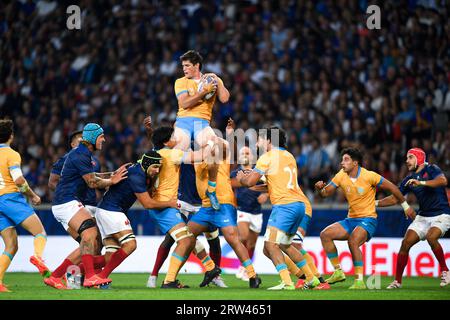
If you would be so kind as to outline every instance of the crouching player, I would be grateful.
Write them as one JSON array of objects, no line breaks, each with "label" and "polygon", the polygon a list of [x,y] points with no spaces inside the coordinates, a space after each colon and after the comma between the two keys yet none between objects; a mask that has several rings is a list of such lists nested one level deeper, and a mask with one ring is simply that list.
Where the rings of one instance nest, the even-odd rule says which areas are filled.
[{"label": "crouching player", "polygon": [[345,281],[346,277],[340,266],[337,249],[334,243],[335,240],[347,240],[352,257],[355,271],[355,277],[354,284],[348,289],[367,289],[363,279],[363,258],[360,246],[369,241],[373,236],[376,230],[377,224],[377,214],[375,208],[375,198],[377,186],[392,193],[393,195],[402,205],[406,215],[414,220],[415,214],[414,209],[409,206],[404,197],[398,188],[388,180],[376,173],[365,169],[361,165],[363,157],[362,153],[356,148],[347,148],[342,150],[341,154],[342,158],[341,164],[342,168],[333,178],[328,184],[320,181],[315,184],[315,188],[319,191],[320,196],[325,197],[330,196],[340,186],[349,204],[349,210],[348,217],[344,220],[334,223],[327,227],[321,232],[320,236],[323,247],[335,270],[331,277],[326,280],[329,284]]},{"label": "crouching player", "polygon": [[169,201],[159,201],[152,199],[147,190],[147,177],[151,181],[155,181],[160,172],[162,157],[155,151],[151,151],[144,154],[138,162],[128,167],[127,179],[122,181],[115,185],[110,187],[99,203],[96,212],[96,218],[106,252],[105,254],[106,264],[102,271],[98,275],[102,278],[107,278],[115,268],[123,262],[131,253],[135,251],[137,245],[132,228],[126,214],[137,199],[145,209],[155,209],[176,208],[177,204],[176,199],[169,199]]},{"label": "crouching player", "polygon": [[[181,164],[180,169],[180,179],[178,193],[178,198],[179,210],[182,214],[182,217],[186,224],[190,217],[201,209],[201,200],[198,194],[195,184],[191,183],[195,180],[195,170],[193,164]],[[197,238],[194,252],[201,261],[207,272],[211,269],[208,262],[211,258],[216,266],[220,266],[221,258],[221,249],[218,229],[210,233],[204,233],[210,248],[209,253],[209,257],[202,243]],[[151,288],[155,288],[159,271],[169,254],[171,248],[175,241],[168,233],[158,248],[157,255],[152,272],[147,281],[147,287]],[[227,286],[219,274],[212,282],[215,286],[226,288]]]},{"label": "crouching player", "polygon": [[292,245],[292,240],[306,212],[311,212],[311,205],[299,186],[297,178],[297,166],[295,158],[286,149],[286,137],[284,131],[277,127],[271,127],[264,130],[258,139],[258,146],[266,151],[258,160],[254,169],[250,172],[245,173],[241,170],[237,175],[237,179],[242,186],[253,187],[265,175],[269,196],[273,207],[269,219],[265,236],[264,253],[274,264],[281,277],[281,283],[268,290],[296,290],[292,281],[284,257],[283,252],[302,270],[306,277],[305,289],[313,288],[319,285],[320,281],[311,271],[304,256]]}]

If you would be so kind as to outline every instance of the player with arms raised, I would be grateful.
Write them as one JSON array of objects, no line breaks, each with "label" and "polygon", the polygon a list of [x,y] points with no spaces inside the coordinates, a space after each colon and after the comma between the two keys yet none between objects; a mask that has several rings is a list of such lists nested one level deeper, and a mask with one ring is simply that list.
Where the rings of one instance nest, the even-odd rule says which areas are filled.
[{"label": "player with arms raised", "polygon": [[[397,261],[395,279],[386,289],[397,289],[401,287],[403,273],[408,261],[409,250],[418,242],[426,239],[439,263],[441,271],[441,281],[440,286],[443,287],[450,283],[450,273],[446,263],[444,253],[438,239],[444,235],[450,227],[450,208],[446,193],[447,180],[444,174],[439,167],[425,162],[425,152],[419,148],[412,148],[407,153],[406,164],[408,169],[411,173],[400,183],[400,191],[405,195],[412,192],[417,198],[419,205],[419,210],[415,219],[409,226],[402,242]],[[391,195],[376,202],[379,207],[391,206],[398,203],[397,199]]]},{"label": "player with arms raised", "polygon": [[[220,78],[212,72],[204,75],[201,72],[203,57],[196,51],[190,50],[180,57],[184,74],[184,77],[177,79],[174,86],[175,94],[177,98],[179,108],[175,125],[175,139],[177,142],[177,149],[186,150],[190,148],[193,139],[200,148],[205,147],[209,140],[219,144],[219,141],[210,125],[212,116],[212,110],[217,97],[221,103],[225,103],[229,100],[230,94]],[[218,164],[214,162],[208,165],[208,187],[205,193],[209,198],[214,209],[219,210],[220,206],[215,192],[216,188],[218,168]]]},{"label": "player with arms raised", "polygon": [[323,247],[335,270],[331,277],[326,280],[329,284],[340,282],[345,280],[345,275],[341,269],[339,261],[337,249],[333,240],[347,240],[351,252],[356,275],[354,283],[349,289],[367,289],[363,279],[363,258],[360,246],[371,239],[376,231],[377,223],[377,214],[375,208],[375,198],[377,186],[389,192],[401,203],[407,217],[414,219],[415,213],[413,209],[408,204],[399,189],[387,179],[372,171],[367,170],[361,166],[363,155],[357,148],[347,148],[342,150],[341,155],[342,159],[341,163],[342,169],[335,175],[331,181],[327,184],[322,181],[318,181],[315,186],[321,197],[327,197],[334,193],[337,188],[340,187],[346,198],[349,204],[349,210],[348,217],[344,220],[334,223],[323,230],[320,235]]}]

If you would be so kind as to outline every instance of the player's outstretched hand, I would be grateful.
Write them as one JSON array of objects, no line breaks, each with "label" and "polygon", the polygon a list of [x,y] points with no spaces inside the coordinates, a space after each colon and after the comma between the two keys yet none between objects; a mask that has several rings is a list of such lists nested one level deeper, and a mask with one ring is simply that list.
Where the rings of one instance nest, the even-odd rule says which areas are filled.
[{"label": "player's outstretched hand", "polygon": [[145,118],[144,121],[144,126],[146,130],[148,130],[152,129],[152,121],[151,116],[149,116]]},{"label": "player's outstretched hand", "polygon": [[327,184],[322,181],[319,181],[315,183],[315,187],[318,191],[319,190],[323,189],[326,185]]},{"label": "player's outstretched hand", "polygon": [[405,211],[406,216],[408,217],[412,220],[414,220],[416,216],[416,214],[415,210],[411,207],[409,207],[408,210]]},{"label": "player's outstretched hand", "polygon": [[237,172],[236,179],[239,183],[241,180],[241,179],[250,174],[251,170],[240,170]]},{"label": "player's outstretched hand", "polygon": [[30,199],[33,206],[35,206],[41,204],[41,198],[37,195],[36,194]]},{"label": "player's outstretched hand", "polygon": [[122,165],[115,171],[114,171],[113,175],[114,174],[120,170],[125,169],[127,169],[127,167],[133,164],[130,162],[128,163],[126,163]]},{"label": "player's outstretched hand", "polygon": [[235,124],[233,119],[231,118],[229,118],[227,124],[226,130],[226,134],[229,135],[233,134],[235,128]]},{"label": "player's outstretched hand", "polygon": [[405,186],[416,187],[420,185],[420,181],[419,181],[415,179],[410,179],[406,182]]},{"label": "player's outstretched hand", "polygon": [[127,174],[128,172],[125,166],[126,165],[123,165],[112,174],[111,177],[112,184],[116,184],[123,180],[127,178]]}]

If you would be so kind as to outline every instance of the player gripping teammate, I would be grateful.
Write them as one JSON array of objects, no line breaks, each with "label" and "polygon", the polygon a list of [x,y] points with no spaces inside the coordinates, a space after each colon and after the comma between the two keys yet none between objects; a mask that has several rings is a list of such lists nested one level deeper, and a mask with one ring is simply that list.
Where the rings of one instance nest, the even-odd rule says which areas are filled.
[{"label": "player gripping teammate", "polygon": [[[249,277],[249,288],[259,288],[261,281],[255,271],[247,250],[239,239],[236,218],[236,202],[233,190],[231,185],[230,170],[230,156],[228,150],[228,143],[223,141],[222,157],[223,159],[219,165],[217,185],[217,195],[220,205],[220,209],[215,211],[209,199],[204,193],[208,186],[208,167],[206,163],[199,164],[195,166],[196,176],[196,184],[199,194],[202,199],[202,207],[189,221],[188,226],[192,233],[196,237],[203,232],[208,232],[220,228],[225,239],[232,248],[243,265],[246,269]],[[209,275],[205,272],[205,280],[199,285],[202,287],[206,285],[221,272],[220,267],[216,266]],[[215,264],[211,261],[211,265]]]},{"label": "player gripping teammate", "polygon": [[26,201],[24,195],[29,199],[33,205],[38,205],[41,201],[40,197],[30,188],[21,170],[21,155],[10,147],[14,137],[14,126],[12,120],[0,120],[0,233],[5,244],[5,248],[0,258],[0,292],[9,292],[10,290],[3,284],[3,280],[5,273],[18,249],[17,240],[16,226],[20,225],[26,230],[34,236],[34,255],[30,257],[30,262],[36,266],[41,274],[46,278],[50,273],[42,258],[47,239],[45,230],[39,218],[36,214],[33,209]]},{"label": "player gripping teammate", "polygon": [[133,164],[127,168],[127,179],[123,180],[109,188],[99,203],[95,215],[106,252],[105,256],[107,262],[102,271],[98,274],[100,278],[107,278],[113,270],[125,260],[130,254],[134,252],[137,246],[131,225],[126,214],[137,199],[145,209],[156,209],[177,208],[177,203],[176,199],[171,199],[167,201],[158,201],[153,199],[148,192],[147,178],[155,182],[160,171],[162,158],[158,152],[154,151],[149,151],[143,155],[137,163]]},{"label": "player gripping teammate", "polygon": [[[180,167],[180,176],[178,198],[179,210],[183,215],[186,224],[191,216],[199,211],[201,207],[201,200],[198,194],[195,184],[191,183],[195,180],[195,170],[193,164],[186,164],[182,163]],[[153,269],[147,281],[147,287],[151,288],[155,288],[159,271],[169,254],[171,248],[175,241],[168,233],[159,247]],[[218,229],[212,232],[204,233],[210,248],[209,257],[211,258],[215,265],[220,266],[221,260],[221,249]],[[199,259],[205,264],[208,258],[203,244],[197,239],[195,251],[200,257]],[[227,286],[219,274],[212,281],[216,286],[226,288]],[[206,270],[208,270],[205,265]]]},{"label": "player gripping teammate", "polygon": [[[417,243],[422,240],[427,240],[439,264],[441,272],[441,279],[440,286],[443,287],[450,283],[450,273],[446,263],[444,253],[438,239],[444,235],[450,227],[450,208],[446,193],[447,180],[444,174],[437,165],[428,164],[425,160],[426,156],[425,152],[419,148],[412,148],[407,152],[406,161],[407,168],[411,172],[401,183],[399,188],[403,195],[413,193],[417,199],[419,204],[419,210],[416,217],[409,227],[402,242],[397,261],[395,279],[386,289],[397,289],[401,287],[403,273],[408,261],[409,250]],[[381,207],[390,206],[398,203],[395,197],[391,195],[383,199],[376,201],[376,206]]]},{"label": "player gripping teammate", "polygon": [[111,283],[111,279],[100,278],[94,271],[94,255],[97,251],[97,241],[98,233],[96,224],[92,217],[91,213],[85,208],[79,197],[83,190],[90,188],[98,188],[103,189],[118,183],[122,180],[126,178],[126,171],[125,167],[120,167],[109,179],[103,179],[95,175],[94,164],[92,154],[94,150],[101,150],[105,140],[102,128],[98,124],[90,123],[83,128],[82,141],[78,147],[70,151],[65,161],[60,180],[56,189],[52,205],[52,211],[57,221],[68,228],[75,230],[81,237],[80,246],[81,254],[81,258],[85,271],[85,278],[82,286],[89,287]]},{"label": "player gripping teammate", "polygon": [[[154,147],[162,157],[162,166],[159,178],[154,186],[153,199],[160,201],[168,201],[172,199],[176,199],[178,194],[180,165],[183,163],[191,163],[200,162],[207,157],[211,155],[211,151],[214,146],[212,142],[208,143],[205,148],[197,151],[190,151],[188,152],[173,148],[178,144],[174,137],[174,129],[171,127],[160,127],[153,132],[152,140]],[[169,269],[161,288],[186,288],[176,278],[179,271],[186,261],[190,253],[195,248],[195,239],[187,226],[178,209],[170,208],[162,210],[149,210],[150,215],[157,223],[161,231],[165,234],[169,234],[177,244],[170,260]],[[210,273],[208,267],[205,276]]]},{"label": "player gripping teammate", "polygon": [[[192,182],[195,181],[195,170],[192,164],[181,163],[180,168],[180,174],[178,194],[179,211],[183,214],[182,218],[186,223],[190,215],[196,213],[200,208],[201,204],[201,200],[198,195],[196,187]],[[167,234],[158,249],[156,259],[151,273],[148,279],[146,287],[155,288],[159,272],[163,264],[167,258],[171,248],[175,241],[170,234]],[[221,250],[218,229],[214,232],[210,233],[205,233],[206,238],[210,247],[210,257],[216,265],[220,266],[221,258]],[[151,117],[144,118],[144,125],[149,139],[151,142],[153,131]],[[206,258],[207,254],[201,242],[197,239],[196,246],[196,252]],[[220,275],[212,280],[212,283],[220,287],[227,287]],[[164,143],[169,141],[171,137],[167,135],[166,137],[167,141],[163,141]]]},{"label": "player gripping teammate", "polygon": [[[212,115],[212,111],[216,98],[222,103],[226,103],[230,97],[230,93],[224,85],[222,80],[216,75],[212,73],[203,75],[201,71],[203,60],[202,56],[195,50],[190,50],[184,54],[180,58],[183,67],[184,77],[177,79],[174,86],[175,94],[177,98],[179,107],[175,124],[175,138],[177,141],[177,148],[184,150],[188,150],[193,139],[201,149],[210,141],[220,143],[210,125]],[[208,164],[208,187],[206,191],[206,196],[208,196],[214,209],[218,210],[220,206],[215,192],[216,188],[218,169],[218,165],[215,160],[213,163]],[[206,77],[210,77],[214,80],[208,83],[204,82]],[[201,91],[198,90],[201,81],[204,84]],[[208,100],[207,95],[216,92]]]},{"label": "player gripping teammate", "polygon": [[399,189],[387,179],[372,171],[367,170],[361,166],[363,155],[357,148],[347,148],[342,150],[341,154],[342,158],[341,164],[342,168],[327,185],[324,181],[319,181],[314,185],[321,197],[327,197],[334,193],[337,188],[340,187],[346,198],[349,204],[349,210],[348,217],[344,220],[335,223],[325,228],[320,235],[323,247],[335,270],[331,277],[326,280],[329,284],[340,282],[345,280],[345,275],[341,269],[339,261],[337,249],[333,240],[347,240],[349,248],[351,252],[356,275],[354,283],[349,289],[367,289],[363,279],[363,261],[360,246],[369,241],[373,236],[376,230],[377,224],[377,214],[375,208],[375,202],[376,188],[379,187],[390,192],[402,205],[406,215],[414,220],[415,212],[408,204]]},{"label": "player gripping teammate", "polygon": [[310,203],[298,185],[297,176],[297,165],[294,157],[286,149],[286,137],[284,131],[277,127],[271,127],[262,131],[258,139],[258,146],[266,151],[258,160],[255,167],[250,173],[238,172],[237,179],[242,186],[252,187],[265,175],[270,199],[273,206],[265,234],[264,253],[274,264],[281,278],[281,283],[268,290],[296,290],[290,277],[283,253],[287,255],[306,276],[307,283],[304,288],[313,288],[321,283],[311,271],[306,261],[300,252],[291,245],[294,236],[305,213],[312,211]]}]

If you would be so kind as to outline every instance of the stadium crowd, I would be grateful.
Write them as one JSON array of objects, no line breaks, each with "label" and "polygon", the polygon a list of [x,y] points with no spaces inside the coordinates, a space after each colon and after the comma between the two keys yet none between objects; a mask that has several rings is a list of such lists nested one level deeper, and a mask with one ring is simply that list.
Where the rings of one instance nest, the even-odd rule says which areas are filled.
[{"label": "stadium crowd", "polygon": [[381,30],[368,30],[366,26],[368,1],[199,1],[176,1],[164,2],[135,0],[121,1],[113,0],[79,1],[82,14],[81,30],[68,30],[66,23],[70,1],[22,1],[0,2],[0,118],[12,118],[15,122],[15,138],[13,146],[22,156],[25,178],[46,203],[51,201],[52,195],[47,186],[51,165],[69,149],[68,135],[88,122],[100,123],[105,128],[106,147],[99,157],[103,170],[109,171],[124,163],[134,161],[149,147],[142,124],[144,117],[151,114],[155,125],[174,122],[178,106],[173,87],[174,81],[183,75],[178,57],[189,49],[197,49],[204,57],[203,71],[218,74],[230,90],[231,98],[226,105],[216,104],[212,126],[224,130],[229,117],[233,118],[239,129],[260,128],[268,124],[278,124],[288,132],[289,149],[297,157],[302,187],[313,201],[313,182],[330,179],[337,170],[340,162],[339,150],[350,145],[357,145],[365,152],[365,166],[396,183],[406,176],[405,155],[407,148],[418,146],[426,151],[429,162],[436,163],[446,172],[450,172],[450,19],[450,4],[446,1],[405,1],[400,4],[372,0],[381,7]]}]

